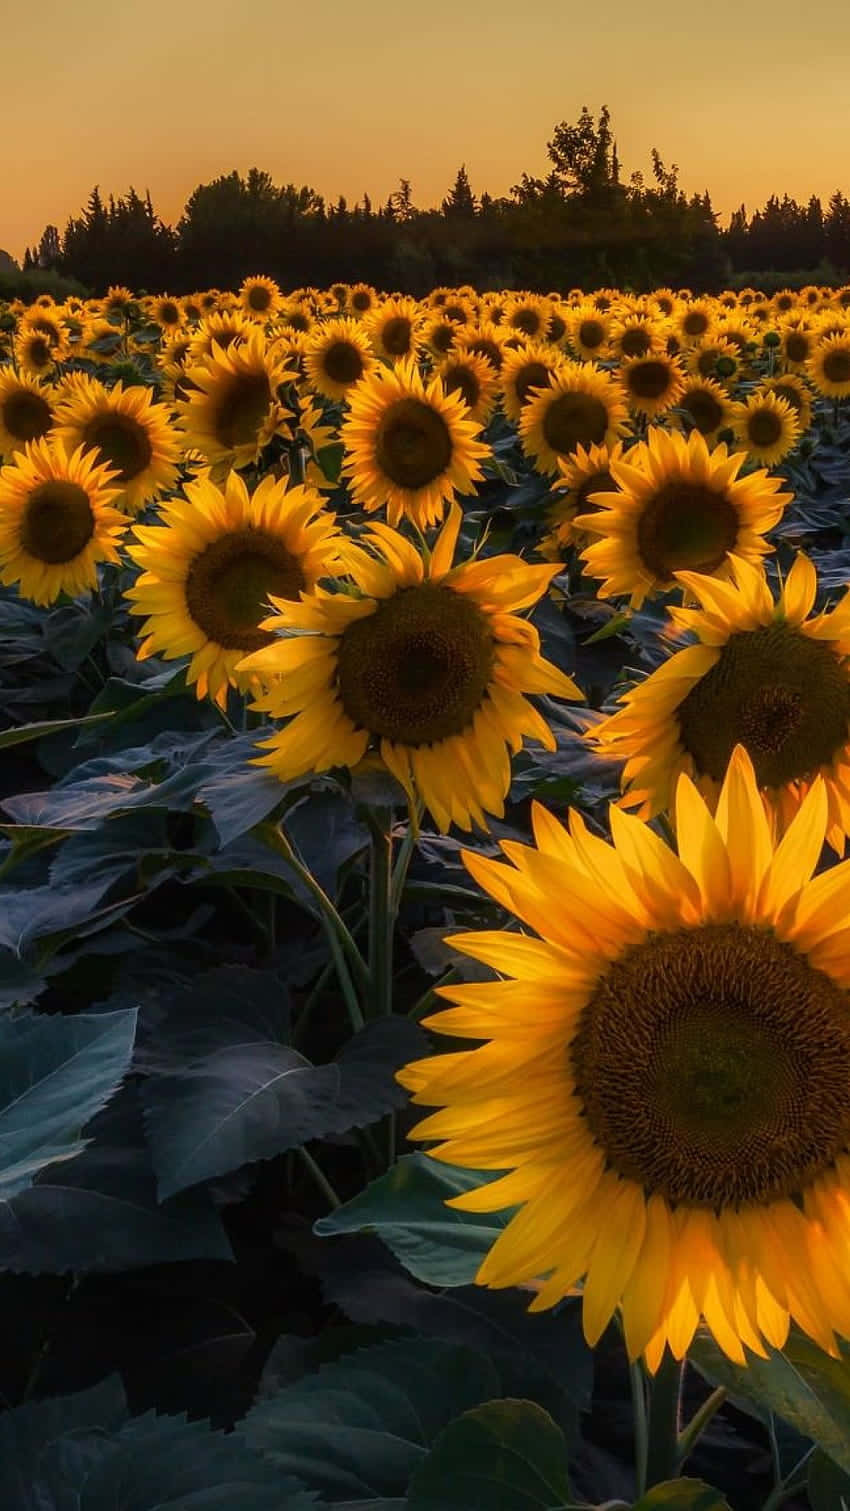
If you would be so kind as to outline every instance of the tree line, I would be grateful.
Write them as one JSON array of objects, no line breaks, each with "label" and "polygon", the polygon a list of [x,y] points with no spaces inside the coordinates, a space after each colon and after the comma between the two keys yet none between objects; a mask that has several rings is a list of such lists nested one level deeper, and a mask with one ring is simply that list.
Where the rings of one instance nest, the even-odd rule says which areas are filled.
[{"label": "tree line", "polygon": [[644,291],[664,285],[714,293],[754,271],[792,276],[819,269],[821,282],[850,272],[850,202],[837,190],[825,210],[814,195],[804,207],[788,196],[773,196],[749,217],[743,203],[721,230],[708,193],[687,195],[680,187],[678,165],[668,167],[654,148],[648,177],[636,170],[624,181],[607,106],[594,118],[585,105],[577,122],[558,122],[546,147],[551,170],[541,179],[524,173],[506,196],[475,195],[464,164],[438,209],[417,208],[407,179],[378,207],[365,195],[351,206],[343,195],[332,203],[307,185],[276,184],[268,173],[252,167],[245,177],[234,171],[195,188],[174,227],[157,215],[149,193],[104,197],[96,185],[80,215],[70,217],[63,233],[50,224],[23,261],[26,274],[41,269],[76,281],[98,296],[117,282],[138,290],[184,293],[208,287],[233,288],[258,271],[277,279],[282,288],[359,281],[420,296],[441,284],[565,291],[609,285]]}]

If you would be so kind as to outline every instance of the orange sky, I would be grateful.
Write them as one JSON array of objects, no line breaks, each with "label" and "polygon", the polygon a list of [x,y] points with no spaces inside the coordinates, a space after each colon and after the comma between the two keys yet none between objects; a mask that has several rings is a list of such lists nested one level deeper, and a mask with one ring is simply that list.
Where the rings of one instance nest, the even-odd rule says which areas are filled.
[{"label": "orange sky", "polygon": [[474,192],[505,194],[522,173],[548,172],[546,145],[555,123],[608,103],[625,179],[637,167],[650,177],[650,148],[657,146],[666,165],[677,162],[686,192],[708,188],[723,223],[742,198],[751,210],[773,192],[827,198],[837,186],[850,195],[850,165],[846,153],[850,115],[850,6],[825,0],[809,13],[792,0],[712,0],[683,29],[681,0],[573,5],[567,0],[433,1],[409,11],[396,0],[300,0],[148,0],[144,7],[108,0],[41,0],[37,6],[20,3],[5,27],[4,114],[11,143],[0,188],[0,245],[20,259],[50,220],[62,228],[98,181],[104,194],[149,188],[158,214],[173,223],[195,185],[225,172],[259,166],[279,182],[307,183],[331,200],[343,192],[351,203],[367,190],[375,206],[407,176],[417,206],[439,203],[465,159]]}]

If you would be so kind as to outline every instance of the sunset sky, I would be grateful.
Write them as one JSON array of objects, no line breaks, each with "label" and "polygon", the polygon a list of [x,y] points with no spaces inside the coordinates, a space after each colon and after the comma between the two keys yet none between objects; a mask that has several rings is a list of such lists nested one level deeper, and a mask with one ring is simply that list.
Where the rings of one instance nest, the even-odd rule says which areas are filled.
[{"label": "sunset sky", "polygon": [[625,180],[637,167],[650,177],[650,148],[657,146],[667,166],[676,161],[685,191],[709,189],[723,225],[742,199],[750,211],[774,192],[828,198],[837,186],[850,195],[848,60],[850,56],[850,6],[831,0],[806,13],[795,0],[717,0],[692,12],[677,0],[573,6],[566,0],[432,1],[410,9],[392,0],[318,0],[295,6],[280,0],[149,0],[145,6],[104,0],[41,0],[38,5],[18,4],[4,28],[3,96],[9,143],[0,191],[0,245],[19,259],[49,221],[60,227],[81,208],[96,181],[105,195],[149,188],[158,214],[173,224],[194,187],[232,169],[265,168],[278,183],[308,184],[331,200],[344,193],[351,204],[366,191],[376,206],[407,176],[418,207],[438,204],[465,159],[474,193],[506,194],[523,173],[547,173],[546,143],[556,122],[609,105]]}]

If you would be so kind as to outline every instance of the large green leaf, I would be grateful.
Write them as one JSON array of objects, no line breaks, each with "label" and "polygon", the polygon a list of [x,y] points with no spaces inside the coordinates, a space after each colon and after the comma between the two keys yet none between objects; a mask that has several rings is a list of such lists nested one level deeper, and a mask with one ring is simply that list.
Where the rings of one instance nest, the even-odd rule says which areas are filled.
[{"label": "large green leaf", "polygon": [[6,1201],[25,1190],[45,1165],[79,1155],[88,1142],[80,1137],[81,1131],[116,1091],[131,1061],[137,1016],[135,1008],[103,1014],[0,1017],[0,1201]]},{"label": "large green leaf", "polygon": [[414,1468],[424,1460],[430,1443],[453,1416],[499,1393],[500,1381],[492,1362],[477,1352],[420,1337],[368,1347],[331,1363],[255,1405],[242,1425],[248,1441],[284,1471],[296,1476],[331,1501],[401,1495],[405,1491]]},{"label": "large green leaf", "polygon": [[816,1449],[809,1461],[806,1491],[811,1507],[811,1511],[850,1511],[850,1475],[841,1470],[822,1450]]},{"label": "large green leaf", "polygon": [[310,1511],[315,1499],[252,1451],[239,1431],[228,1435],[210,1430],[209,1424],[151,1413],[128,1420],[120,1378],[114,1377],[79,1395],[25,1405],[0,1416],[0,1504],[12,1511],[143,1511],[247,1511]]},{"label": "large green leaf", "polygon": [[72,719],[42,721],[16,727],[0,732],[0,750],[37,739],[42,739],[53,734],[71,731],[95,724],[102,723],[113,716],[109,710]]},{"label": "large green leaf", "polygon": [[838,1360],[832,1359],[795,1328],[782,1351],[771,1350],[767,1360],[748,1353],[746,1367],[737,1366],[722,1353],[705,1329],[700,1329],[689,1350],[688,1358],[712,1384],[725,1386],[732,1396],[751,1403],[763,1418],[771,1410],[819,1445],[841,1469],[850,1473],[850,1353]]},{"label": "large green leaf", "polygon": [[429,1285],[444,1286],[471,1284],[483,1259],[516,1209],[490,1214],[470,1214],[445,1205],[446,1199],[479,1186],[495,1178],[494,1172],[477,1172],[443,1164],[419,1153],[401,1157],[387,1174],[372,1182],[362,1193],[314,1224],[314,1231],[322,1237],[367,1230],[376,1232],[413,1276]]},{"label": "large green leaf", "polygon": [[533,1402],[518,1400],[490,1401],[465,1413],[442,1431],[428,1456],[413,1475],[408,1494],[408,1511],[507,1511],[565,1511],[571,1500],[566,1439],[547,1412]]},{"label": "large green leaf", "polygon": [[730,1511],[728,1502],[721,1493],[701,1480],[683,1478],[664,1482],[655,1486],[634,1504],[633,1511]]}]

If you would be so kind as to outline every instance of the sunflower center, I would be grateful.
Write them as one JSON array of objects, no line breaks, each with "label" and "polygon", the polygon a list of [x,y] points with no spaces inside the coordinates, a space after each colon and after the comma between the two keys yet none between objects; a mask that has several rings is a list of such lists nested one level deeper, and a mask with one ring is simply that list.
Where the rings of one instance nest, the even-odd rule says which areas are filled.
[{"label": "sunflower center", "polygon": [[704,348],[699,351],[696,361],[697,370],[701,377],[711,377],[714,372],[718,354],[716,348]]},{"label": "sunflower center", "polygon": [[483,357],[490,362],[496,371],[500,371],[503,364],[504,356],[501,348],[497,342],[487,338],[478,338],[469,343],[468,350]]},{"label": "sunflower center", "polygon": [[788,402],[798,415],[802,412],[803,404],[803,400],[800,392],[789,384],[784,384],[778,382],[773,386],[773,391],[778,398],[783,398]]},{"label": "sunflower center", "polygon": [[752,411],[747,420],[747,432],[750,442],[754,445],[760,447],[770,447],[782,438],[782,418],[769,408]]},{"label": "sunflower center", "polygon": [[453,344],[455,335],[453,326],[439,325],[434,327],[431,333],[431,344],[437,351],[444,352],[448,351]]},{"label": "sunflower center", "polygon": [[85,446],[99,449],[103,458],[118,474],[119,479],[123,484],[134,478],[150,464],[153,454],[149,437],[144,427],[130,416],[116,411],[110,411],[93,416],[84,427],[83,439]]},{"label": "sunflower center", "polygon": [[94,534],[95,523],[89,496],[83,487],[67,480],[51,479],[36,486],[28,497],[21,525],[21,544],[29,555],[50,565],[70,562],[84,549]]},{"label": "sunflower center", "polygon": [[635,396],[648,399],[657,399],[666,393],[671,383],[671,369],[665,362],[658,360],[646,360],[630,369],[627,375],[628,386]]},{"label": "sunflower center", "polygon": [[462,365],[458,365],[447,370],[443,375],[443,381],[447,393],[458,391],[470,409],[474,409],[481,394],[481,386],[477,376],[471,368]]},{"label": "sunflower center", "polygon": [[651,338],[648,332],[642,327],[635,327],[625,331],[620,342],[621,350],[624,356],[630,357],[634,356],[641,357],[649,350],[651,343]]},{"label": "sunflower center", "polygon": [[475,603],[452,590],[429,583],[402,590],[380,603],[375,613],[348,626],[340,640],[338,665],[340,697],[345,711],[357,727],[397,744],[415,747],[441,741],[467,730],[484,699],[492,670],[494,650],[488,619]]},{"label": "sunflower center", "polygon": [[395,316],[386,321],[381,330],[381,340],[385,351],[391,355],[404,355],[409,352],[411,346],[412,326],[411,322],[407,317]]},{"label": "sunflower center", "polygon": [[43,437],[50,428],[52,421],[50,406],[42,396],[26,391],[19,391],[9,395],[0,407],[0,418],[7,431],[15,438],[25,442]]},{"label": "sunflower center", "polygon": [[515,312],[511,318],[510,323],[512,328],[531,336],[536,335],[542,326],[542,317],[538,312],[532,309],[522,309]]},{"label": "sunflower center", "polygon": [[809,340],[805,335],[798,333],[791,333],[785,339],[785,352],[788,360],[799,363],[805,361],[809,353]]},{"label": "sunflower center", "polygon": [[248,293],[248,305],[253,311],[260,312],[265,312],[269,307],[271,303],[271,293],[267,288],[261,285],[256,285],[251,287]]},{"label": "sunflower center", "polygon": [[45,335],[39,334],[31,337],[28,346],[29,361],[38,366],[46,366],[52,364],[52,350],[51,343]]},{"label": "sunflower center", "polygon": [[683,745],[691,755],[699,772],[721,782],[735,743],[744,742],[751,756],[759,786],[778,787],[808,776],[831,761],[836,751],[847,743],[850,717],[850,683],[839,659],[828,646],[779,621],[756,630],[733,634],[723,647],[717,663],[697,682],[676,710]]},{"label": "sunflower center", "polygon": [[535,387],[544,388],[549,384],[550,369],[541,361],[531,361],[521,367],[514,378],[514,386],[517,397],[520,403],[525,403],[529,397],[531,389]]},{"label": "sunflower center", "polygon": [[367,291],[358,291],[353,294],[351,298],[352,307],[361,311],[369,308],[371,304],[371,297]]},{"label": "sunflower center", "polygon": [[342,340],[332,342],[323,355],[324,370],[329,379],[337,383],[348,384],[355,382],[363,375],[364,365],[362,354],[354,343]]},{"label": "sunflower center", "polygon": [[659,1191],[670,1202],[721,1209],[746,1203],[766,1203],[798,1194],[829,1167],[850,1140],[850,1112],[845,1091],[850,1068],[850,1022],[847,993],[769,929],[719,923],[647,937],[610,965],[584,1009],[570,1047],[575,1083],[591,1132],[613,1168],[650,1192]]},{"label": "sunflower center", "polygon": [[605,405],[594,395],[579,391],[567,391],[559,395],[547,405],[542,424],[543,437],[553,452],[570,455],[580,445],[586,447],[603,442],[608,426],[608,415]]},{"label": "sunflower center", "polygon": [[737,540],[738,517],[733,505],[726,497],[698,484],[682,479],[668,482],[652,497],[637,523],[637,544],[640,557],[657,579],[671,582],[674,571],[689,570],[711,573],[721,564]]},{"label": "sunflower center", "polygon": [[548,338],[551,342],[556,343],[561,341],[567,331],[567,325],[563,318],[558,314],[554,314],[550,317],[548,329]]},{"label": "sunflower center", "polygon": [[694,389],[687,392],[679,401],[679,405],[688,415],[696,429],[703,435],[707,435],[718,429],[724,419],[724,410],[717,397],[708,390],[702,389]]},{"label": "sunflower center", "polygon": [[604,343],[606,336],[606,328],[602,322],[594,319],[585,319],[580,324],[577,332],[579,344],[590,349],[600,346]]},{"label": "sunflower center", "polygon": [[167,302],[160,306],[160,317],[163,322],[167,324],[177,324],[180,320],[180,309],[173,303]]},{"label": "sunflower center", "polygon": [[223,447],[231,448],[255,442],[272,402],[271,389],[267,373],[238,374],[228,386],[217,408],[215,423],[215,437]]},{"label": "sunflower center", "polygon": [[709,319],[703,311],[697,310],[691,310],[685,316],[683,322],[683,329],[687,335],[696,336],[704,334],[709,326]]},{"label": "sunflower center", "polygon": [[850,381],[850,350],[834,350],[826,353],[823,359],[823,373],[828,380],[834,383],[843,384]]},{"label": "sunflower center", "polygon": [[375,441],[376,460],[383,473],[397,486],[410,489],[424,488],[442,474],[450,464],[453,447],[450,433],[442,415],[427,403],[416,398],[404,398],[390,405],[383,414],[378,426]]},{"label": "sunflower center", "polygon": [[248,527],[219,538],[192,560],[187,577],[185,589],[187,609],[192,619],[210,639],[226,649],[253,651],[271,642],[273,635],[256,627],[267,612],[265,605],[270,595],[295,601],[306,582],[298,562],[278,537],[264,529]]}]

